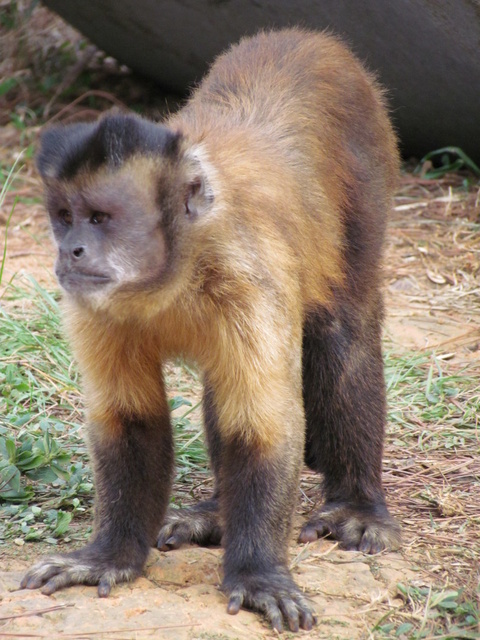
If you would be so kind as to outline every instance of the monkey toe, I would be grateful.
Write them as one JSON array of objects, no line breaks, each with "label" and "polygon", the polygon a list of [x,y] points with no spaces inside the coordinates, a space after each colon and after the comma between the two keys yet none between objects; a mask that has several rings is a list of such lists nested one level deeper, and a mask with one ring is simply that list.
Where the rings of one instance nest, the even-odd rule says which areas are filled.
[{"label": "monkey toe", "polygon": [[234,615],[243,607],[262,613],[273,629],[281,634],[285,623],[290,631],[296,632],[300,629],[311,630],[317,620],[307,600],[302,594],[291,578],[287,571],[273,569],[272,571],[235,578],[225,579],[222,588],[229,596],[227,608],[228,613]]},{"label": "monkey toe", "polygon": [[161,551],[167,551],[180,548],[183,544],[187,544],[193,541],[193,533],[190,528],[179,523],[177,524],[168,524],[163,526],[158,535],[156,545]]},{"label": "monkey toe", "polygon": [[45,560],[39,562],[34,565],[30,569],[23,577],[20,584],[20,589],[38,589],[62,570],[61,556],[53,556]]},{"label": "monkey toe", "polygon": [[385,550],[394,550],[399,548],[401,544],[401,537],[400,528],[393,518],[389,518],[379,523],[375,522],[367,525],[364,529],[358,549],[363,552],[369,554],[375,554]]},{"label": "monkey toe", "polygon": [[314,542],[319,538],[326,535],[330,533],[328,527],[320,520],[313,520],[305,524],[302,529],[299,535],[298,541],[302,543]]},{"label": "monkey toe", "polygon": [[67,587],[77,584],[75,577],[75,572],[74,568],[68,569],[66,569],[58,573],[49,579],[44,585],[40,591],[45,595],[51,595],[55,592]]},{"label": "monkey toe", "polygon": [[355,505],[334,503],[336,504],[327,504],[312,518],[303,527],[299,536],[299,542],[303,543],[315,541],[317,538],[328,535],[340,542],[342,548],[349,550],[358,550],[368,554],[375,554],[388,549],[397,549],[401,542],[400,528],[383,504],[371,505]]},{"label": "monkey toe", "polygon": [[105,597],[110,593],[111,589],[116,583],[128,581],[137,576],[140,572],[138,568],[113,566],[111,561],[105,559],[101,553],[95,553],[95,547],[85,548],[71,554],[59,555],[48,557],[35,564],[25,575],[21,581],[20,588],[35,589],[41,588],[43,594],[50,595],[61,589],[78,584],[98,585],[98,596]]},{"label": "monkey toe", "polygon": [[217,545],[221,543],[221,531],[218,520],[218,509],[216,500],[210,500],[198,504],[194,507],[169,511],[164,524],[158,535],[156,545],[160,550],[165,551],[178,548],[185,544],[195,543],[202,546]]}]

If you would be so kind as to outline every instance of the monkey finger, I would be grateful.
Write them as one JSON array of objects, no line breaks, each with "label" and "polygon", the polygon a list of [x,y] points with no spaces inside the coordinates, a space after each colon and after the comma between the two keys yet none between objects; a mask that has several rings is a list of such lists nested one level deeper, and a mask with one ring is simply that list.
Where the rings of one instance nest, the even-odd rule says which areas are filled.
[{"label": "monkey finger", "polygon": [[171,549],[175,549],[180,547],[182,543],[180,539],[173,535],[174,536],[170,536],[166,541],[164,545]]},{"label": "monkey finger", "polygon": [[310,609],[307,605],[303,606],[303,604],[299,606],[300,623],[300,627],[304,630],[308,630],[306,631],[312,630],[313,626],[317,624],[317,617]]},{"label": "monkey finger", "polygon": [[165,540],[159,539],[157,542],[157,547],[162,551],[167,551],[180,548],[182,544],[182,540],[181,540],[175,536],[170,536]]},{"label": "monkey finger", "polygon": [[317,540],[319,536],[317,531],[315,527],[309,526],[304,526],[301,531],[298,538],[298,542],[303,543],[313,542]]},{"label": "monkey finger", "polygon": [[325,523],[319,521],[314,523],[312,522],[306,523],[301,530],[298,539],[298,543],[303,543],[314,542],[319,538],[332,532]]},{"label": "monkey finger", "polygon": [[243,592],[238,590],[231,593],[227,607],[227,612],[231,615],[236,615],[239,611],[243,603],[244,597]]},{"label": "monkey finger", "polygon": [[161,550],[164,551],[171,549],[167,546],[167,542],[173,535],[173,526],[170,524],[165,524],[160,530],[157,536],[156,543],[156,547]]},{"label": "monkey finger", "polygon": [[30,577],[25,576],[22,580],[20,584],[20,589],[37,589],[43,585],[45,581],[44,577],[40,577],[35,575]]},{"label": "monkey finger", "polygon": [[[257,608],[264,613],[272,626],[277,632],[282,633],[283,629],[283,618],[281,609],[279,607],[275,598],[267,595],[263,600],[263,602],[259,602]],[[296,629],[294,624],[291,627],[289,618],[288,620],[291,631],[298,631],[298,615]]]},{"label": "monkey finger", "polygon": [[189,541],[189,536],[184,525],[180,523],[175,522],[166,524],[161,528],[157,538],[156,545],[159,550],[166,551],[179,548],[184,542]]},{"label": "monkey finger", "polygon": [[365,535],[364,535],[361,540],[358,546],[358,550],[366,554],[374,554],[379,552],[383,549],[382,545],[376,543],[376,541],[372,539]]},{"label": "monkey finger", "polygon": [[107,578],[104,577],[100,579],[98,586],[98,596],[102,598],[108,597],[111,591],[112,585],[111,581]]},{"label": "monkey finger", "polygon": [[283,597],[279,600],[280,609],[282,613],[284,618],[288,624],[290,631],[295,632],[299,632],[299,614],[297,606],[294,601],[289,598]]}]

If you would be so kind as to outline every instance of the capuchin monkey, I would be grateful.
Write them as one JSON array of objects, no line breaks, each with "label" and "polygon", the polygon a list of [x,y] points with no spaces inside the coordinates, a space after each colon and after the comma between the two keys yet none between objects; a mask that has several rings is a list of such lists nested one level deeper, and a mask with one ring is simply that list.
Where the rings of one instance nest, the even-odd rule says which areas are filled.
[{"label": "capuchin monkey", "polygon": [[[223,588],[231,615],[243,607],[260,611],[275,629],[310,629],[316,621],[310,605],[288,571],[288,543],[302,463],[323,474],[325,501],[302,528],[299,542],[309,542],[329,533],[345,547],[373,554],[399,544],[399,528],[387,510],[380,477],[386,408],[381,347],[381,264],[384,229],[399,166],[396,139],[387,115],[384,95],[374,79],[335,36],[291,29],[248,37],[218,58],[185,107],[160,125],[133,115],[109,113],[95,123],[50,127],[43,133],[37,163],[46,188],[46,203],[58,252],[55,271],[63,292],[65,323],[82,376],[88,415],[88,436],[95,477],[96,498],[94,535],[84,549],[40,560],[24,577],[21,586],[49,594],[72,584],[98,585],[99,596],[107,596],[114,585],[140,575],[151,546],[165,550],[189,543],[224,545]],[[204,372],[204,423],[215,484],[211,499],[190,508],[168,511],[174,458],[171,426],[162,370],[164,361],[179,356],[195,360]]]}]

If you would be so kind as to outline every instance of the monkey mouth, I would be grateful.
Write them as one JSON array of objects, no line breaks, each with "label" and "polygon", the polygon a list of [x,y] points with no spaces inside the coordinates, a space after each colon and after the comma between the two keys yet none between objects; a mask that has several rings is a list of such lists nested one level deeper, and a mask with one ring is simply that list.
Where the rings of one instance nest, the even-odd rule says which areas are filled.
[{"label": "monkey mouth", "polygon": [[107,284],[113,280],[107,275],[90,272],[80,271],[69,271],[57,273],[57,277],[61,286],[68,291],[75,291],[84,290]]}]

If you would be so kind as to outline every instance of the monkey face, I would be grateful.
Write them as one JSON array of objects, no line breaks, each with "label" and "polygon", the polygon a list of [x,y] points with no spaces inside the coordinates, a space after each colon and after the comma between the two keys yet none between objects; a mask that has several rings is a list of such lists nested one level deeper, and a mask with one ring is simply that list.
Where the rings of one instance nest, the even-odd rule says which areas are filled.
[{"label": "monkey face", "polygon": [[200,162],[183,148],[181,135],[133,116],[110,115],[92,125],[74,125],[50,129],[44,134],[37,163],[46,187],[46,200],[52,229],[58,252],[55,270],[59,283],[69,296],[97,306],[107,306],[114,296],[142,291],[157,293],[182,276],[181,271],[188,267],[188,247],[196,221],[212,203],[213,195],[201,170]]},{"label": "monkey face", "polygon": [[71,181],[56,181],[47,188],[47,202],[52,230],[58,249],[55,271],[61,287],[71,296],[90,297],[98,301],[102,296],[110,296],[115,289],[147,287],[149,282],[160,284],[164,277],[169,260],[164,221],[161,210],[156,201],[153,180],[139,180],[132,176],[132,163],[138,171],[141,164],[142,176],[153,172],[153,167],[144,166],[153,163],[139,159],[132,159],[124,166],[115,171],[105,170],[92,174],[81,174]]}]

